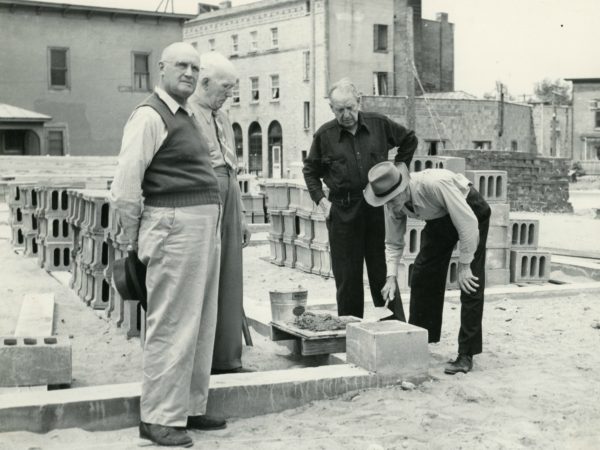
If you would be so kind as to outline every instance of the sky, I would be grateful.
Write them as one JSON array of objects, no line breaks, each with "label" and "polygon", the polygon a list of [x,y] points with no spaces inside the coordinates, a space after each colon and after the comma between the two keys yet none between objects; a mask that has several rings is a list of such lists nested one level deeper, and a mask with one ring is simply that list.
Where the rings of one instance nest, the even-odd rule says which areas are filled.
[{"label": "sky", "polygon": [[[532,95],[535,83],[544,79],[596,77],[600,79],[600,56],[594,47],[600,42],[600,0],[422,0],[423,18],[434,19],[437,12],[449,13],[449,21],[454,24],[455,48],[455,90],[461,90],[480,96],[487,92],[494,92],[497,80],[502,82],[513,96]],[[170,0],[92,0],[44,0],[56,3],[69,3],[135,9],[155,10],[162,4],[160,11],[171,10]],[[197,10],[197,0],[173,0],[175,13],[195,14]],[[254,0],[232,0],[233,6],[250,3]],[[220,0],[202,0],[203,3],[218,4]],[[375,6],[378,0],[366,0]]]}]

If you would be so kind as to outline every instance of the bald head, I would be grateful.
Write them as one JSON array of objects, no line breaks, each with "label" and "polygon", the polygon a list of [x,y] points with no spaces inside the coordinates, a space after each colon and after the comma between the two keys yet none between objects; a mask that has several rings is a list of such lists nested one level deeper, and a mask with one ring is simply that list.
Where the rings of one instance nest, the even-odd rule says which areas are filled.
[{"label": "bald head", "polygon": [[198,90],[196,91],[198,103],[215,111],[221,108],[227,99],[232,96],[232,91],[236,84],[237,80],[237,72],[234,65],[227,58],[221,54],[215,51],[204,53],[200,56],[200,73]]},{"label": "bald head", "polygon": [[163,89],[180,104],[184,104],[188,97],[189,97],[195,92],[199,74],[200,59],[198,53],[191,45],[181,42],[177,42],[170,45],[163,50],[159,63],[160,75],[161,79],[159,85]]}]

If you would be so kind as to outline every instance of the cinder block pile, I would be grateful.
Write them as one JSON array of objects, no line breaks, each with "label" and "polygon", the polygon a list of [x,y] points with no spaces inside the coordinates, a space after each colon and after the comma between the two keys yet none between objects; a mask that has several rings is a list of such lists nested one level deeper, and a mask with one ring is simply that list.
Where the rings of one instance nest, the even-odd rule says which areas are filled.
[{"label": "cinder block pile", "polygon": [[[456,157],[428,156],[415,156],[410,166],[412,172],[433,168],[442,168],[464,174],[490,205],[492,211],[487,243],[486,272],[486,286],[507,284],[512,281],[547,281],[550,267],[550,254],[537,251],[538,225],[536,221],[512,221],[509,217],[510,207],[508,201],[508,182],[506,170],[465,170],[465,159]],[[288,179],[268,181],[265,185],[269,217],[271,225],[269,237],[271,262],[277,265],[300,269],[306,272],[328,276],[332,276],[327,227],[323,216],[312,201],[303,181]],[[398,280],[401,289],[409,289],[412,270],[421,245],[421,236],[426,222],[410,218],[407,223],[404,254],[399,265]],[[458,288],[457,278],[458,268],[458,247],[454,248],[449,266],[446,285],[449,290]]]},{"label": "cinder block pile", "polygon": [[247,223],[266,223],[265,210],[265,206],[264,195],[258,192],[259,191],[257,177],[253,175],[243,174],[239,174],[238,179],[242,201],[244,206]]}]

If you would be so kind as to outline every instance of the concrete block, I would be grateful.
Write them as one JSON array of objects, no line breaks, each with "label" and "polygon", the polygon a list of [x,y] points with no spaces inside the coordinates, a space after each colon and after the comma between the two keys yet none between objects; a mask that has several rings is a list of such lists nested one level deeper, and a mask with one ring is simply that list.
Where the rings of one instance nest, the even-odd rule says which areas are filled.
[{"label": "concrete block", "polygon": [[285,246],[282,240],[270,235],[269,234],[268,239],[270,246],[270,262],[280,266],[284,266],[285,256]]},{"label": "concrete block", "polygon": [[510,250],[503,248],[490,248],[486,250],[486,268],[491,269],[505,269],[509,268],[510,260]]},{"label": "concrete block", "polygon": [[508,179],[506,171],[490,170],[466,170],[465,173],[466,177],[473,183],[473,185],[488,202],[489,203],[507,203]]},{"label": "concrete block", "polygon": [[329,235],[326,220],[323,214],[319,213],[315,213],[311,215],[311,217],[313,230],[314,234],[313,238],[313,242],[320,245],[328,245],[329,241]]},{"label": "concrete block", "polygon": [[30,293],[24,295],[14,335],[22,337],[33,336],[51,336],[53,330],[54,308],[54,293]]},{"label": "concrete block", "polygon": [[364,322],[348,324],[346,330],[346,347],[347,361],[377,374],[402,375],[423,375],[427,373],[429,364],[428,339],[428,334],[427,330],[400,321],[385,321],[383,322]]},{"label": "concrete block", "polygon": [[543,282],[548,281],[550,273],[551,259],[551,254],[548,252],[544,252],[533,250],[512,250],[510,253],[510,276],[511,282]]},{"label": "concrete block", "polygon": [[295,238],[299,233],[299,225],[296,220],[296,210],[284,210],[281,212],[283,223],[283,237],[291,238]]},{"label": "concrete block", "polygon": [[491,213],[490,222],[490,226],[508,226],[510,221],[509,217],[510,209],[510,205],[507,203],[490,203]]},{"label": "concrete block", "polygon": [[[11,228],[11,238],[10,243],[13,249],[25,249],[25,235],[24,235],[21,227],[13,225]],[[39,248],[38,253],[39,255]]]},{"label": "concrete block", "polygon": [[71,255],[72,243],[56,244],[58,243],[44,243],[38,251],[38,261],[41,267],[48,271],[68,271],[71,264]]},{"label": "concrete block", "polygon": [[486,269],[486,287],[501,285],[506,285],[510,283],[510,269],[506,268],[507,269]]},{"label": "concrete block", "polygon": [[409,168],[410,172],[418,172],[425,169],[434,168],[446,169],[458,173],[464,174],[466,167],[465,159],[457,157],[433,156],[414,156]]},{"label": "concrete block", "polygon": [[532,220],[510,219],[510,247],[516,249],[535,249],[538,247],[539,235],[539,220]]},{"label": "concrete block", "polygon": [[311,219],[311,213],[301,210],[297,210],[296,216],[298,221],[299,227],[299,233],[297,237],[298,240],[303,242],[306,244],[310,244],[314,237],[314,232],[313,223]]},{"label": "concrete block", "polygon": [[406,231],[404,236],[405,246],[403,255],[408,256],[415,257],[418,253],[420,249],[421,243],[421,235],[425,226],[425,222],[420,220],[409,219],[407,222]]},{"label": "concrete block", "polygon": [[41,385],[71,384],[72,376],[71,344],[68,338],[55,336],[36,337],[38,336],[25,337],[3,336],[0,340],[0,387],[7,387]]},{"label": "concrete block", "polygon": [[310,248],[310,244],[300,240],[295,240],[296,262],[296,268],[297,268],[304,272],[311,273],[313,266],[313,258],[312,253]]},{"label": "concrete block", "polygon": [[246,211],[257,212],[264,214],[264,197],[261,195],[245,194],[241,195],[242,202]]},{"label": "concrete block", "polygon": [[282,210],[268,210],[270,221],[271,226],[270,230],[270,234],[274,237],[279,238],[283,237],[284,226],[283,219]]},{"label": "concrete block", "polygon": [[505,226],[496,226],[494,225],[489,227],[486,245],[487,249],[496,248],[500,248],[507,249],[510,247],[509,242],[509,227]]},{"label": "concrete block", "polygon": [[284,262],[284,266],[291,268],[294,268],[296,263],[296,252],[295,239],[292,237],[288,237],[284,236],[282,240],[285,247],[284,255],[285,253]]}]

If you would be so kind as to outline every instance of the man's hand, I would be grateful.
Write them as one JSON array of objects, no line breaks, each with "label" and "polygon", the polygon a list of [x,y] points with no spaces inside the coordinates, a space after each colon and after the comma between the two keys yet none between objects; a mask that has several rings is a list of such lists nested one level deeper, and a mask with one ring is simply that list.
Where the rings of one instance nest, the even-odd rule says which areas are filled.
[{"label": "man's hand", "polygon": [[478,278],[473,275],[469,264],[458,263],[458,283],[461,290],[466,293],[475,293],[478,287],[479,287]]},{"label": "man's hand", "polygon": [[242,238],[242,248],[244,248],[248,246],[250,241],[251,235],[251,233],[248,227],[246,220],[244,219],[241,224]]},{"label": "man's hand", "polygon": [[320,201],[318,206],[321,211],[325,216],[326,219],[328,219],[330,215],[331,206],[331,202],[325,197],[323,197]]},{"label": "man's hand", "polygon": [[397,281],[396,276],[391,275],[387,277],[385,284],[381,291],[382,296],[384,301],[388,299],[389,297],[390,301],[394,301],[396,291]]}]

